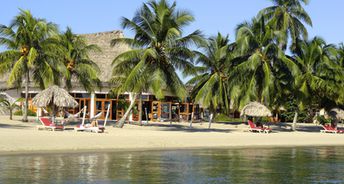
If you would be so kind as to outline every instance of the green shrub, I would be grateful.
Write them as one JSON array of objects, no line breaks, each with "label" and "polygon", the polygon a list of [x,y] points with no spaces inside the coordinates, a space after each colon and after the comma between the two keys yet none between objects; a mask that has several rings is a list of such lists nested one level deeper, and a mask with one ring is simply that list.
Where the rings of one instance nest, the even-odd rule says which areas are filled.
[{"label": "green shrub", "polygon": [[[28,110],[28,116],[36,116],[36,113],[33,111],[29,109]],[[17,110],[19,111],[14,112],[14,115],[18,116],[22,116],[23,114],[22,110]]]},{"label": "green shrub", "polygon": [[232,118],[224,114],[217,114],[215,117],[215,122],[242,122],[242,119],[238,118]]},{"label": "green shrub", "polygon": [[323,116],[317,116],[316,119],[319,123],[323,125],[328,124],[330,124],[332,120],[331,119],[327,119]]}]

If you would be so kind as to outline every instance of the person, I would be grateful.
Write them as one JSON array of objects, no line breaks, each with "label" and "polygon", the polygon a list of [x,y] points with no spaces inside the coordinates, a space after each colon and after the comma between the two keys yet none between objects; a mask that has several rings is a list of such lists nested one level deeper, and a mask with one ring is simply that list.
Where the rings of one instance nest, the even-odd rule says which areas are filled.
[{"label": "person", "polygon": [[262,128],[263,128],[263,124],[259,121],[257,121],[256,126]]},{"label": "person", "polygon": [[253,118],[251,117],[246,118],[248,119],[248,124],[252,124],[253,122]]},{"label": "person", "polygon": [[98,121],[97,120],[93,120],[91,123],[91,127],[98,127]]}]

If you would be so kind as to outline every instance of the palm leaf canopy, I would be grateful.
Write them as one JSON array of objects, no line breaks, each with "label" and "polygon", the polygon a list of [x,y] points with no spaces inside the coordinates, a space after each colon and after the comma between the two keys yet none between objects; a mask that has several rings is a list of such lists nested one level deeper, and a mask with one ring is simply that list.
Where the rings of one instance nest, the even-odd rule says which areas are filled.
[{"label": "palm leaf canopy", "polygon": [[272,114],[270,110],[265,106],[257,102],[251,102],[246,105],[246,107],[245,105],[241,111],[241,116],[247,115],[245,116],[261,117],[272,116]]},{"label": "palm leaf canopy", "polygon": [[33,105],[37,106],[38,107],[46,107],[52,104],[58,107],[76,107],[78,104],[76,100],[65,90],[55,85],[53,85],[37,94],[33,99],[32,101]]},{"label": "palm leaf canopy", "polygon": [[328,113],[330,117],[331,115],[331,117],[339,120],[343,120],[344,118],[344,110],[339,108],[335,108],[331,109]]}]

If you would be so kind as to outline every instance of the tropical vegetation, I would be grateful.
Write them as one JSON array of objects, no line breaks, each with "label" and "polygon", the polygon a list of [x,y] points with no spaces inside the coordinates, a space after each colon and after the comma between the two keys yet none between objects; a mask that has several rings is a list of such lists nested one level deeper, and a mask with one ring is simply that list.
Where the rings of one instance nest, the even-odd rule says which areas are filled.
[{"label": "tropical vegetation", "polygon": [[[192,70],[193,65],[190,59],[194,58],[194,53],[188,48],[192,44],[200,44],[203,40],[201,33],[197,30],[185,36],[182,33],[183,28],[192,22],[194,18],[189,12],[177,10],[175,2],[171,4],[164,0],[158,1],[150,1],[146,3],[139,9],[131,20],[127,18],[122,18],[122,28],[133,30],[135,34],[134,38],[119,38],[112,40],[112,44],[126,43],[132,47],[132,49],[119,55],[113,60],[114,73],[118,73],[129,69],[129,72],[124,72],[125,78],[121,87],[121,91],[129,91],[135,93],[139,93],[145,90],[153,92],[158,99],[162,99],[166,90],[181,98],[185,98],[187,94],[186,88],[176,72],[177,69],[186,73]],[[124,117],[120,121],[119,126],[122,127],[125,119],[134,104],[131,104]],[[136,95],[131,98],[135,101]]]},{"label": "tropical vegetation", "polygon": [[[131,49],[118,55],[112,62],[112,92],[119,95],[129,91],[130,103],[119,124],[120,128],[135,105],[135,100],[139,100],[138,110],[141,118],[142,110],[142,92],[151,92],[159,99],[163,99],[167,93],[182,99],[189,95],[193,102],[210,109],[213,114],[228,114],[239,110],[250,101],[257,101],[270,107],[276,115],[285,109],[288,113],[281,116],[291,119],[293,112],[295,124],[299,115],[305,120],[305,114],[314,115],[314,111],[323,108],[344,107],[344,46],[327,43],[319,35],[309,40],[307,27],[313,25],[311,18],[303,7],[309,4],[308,0],[272,0],[272,6],[264,8],[249,20],[237,25],[234,40],[229,40],[229,36],[221,33],[205,38],[199,29],[185,35],[184,29],[195,20],[190,12],[177,8],[177,3],[164,0],[150,0],[142,5],[131,19],[122,17],[121,23],[123,28],[133,31],[134,38],[114,38],[110,45],[127,44]],[[8,49],[0,53],[0,74],[10,73],[8,84],[18,88],[25,86],[25,104],[23,120],[27,121],[28,88],[31,81],[43,89],[53,83],[63,85],[68,89],[72,88],[72,79],[77,81],[89,92],[100,86],[99,68],[88,56],[90,52],[100,51],[95,45],[88,45],[83,38],[73,33],[70,28],[61,34],[55,24],[42,19],[33,17],[29,11],[21,10],[9,26],[0,25],[0,44]],[[185,76],[192,76],[185,85],[177,73],[178,69]],[[191,85],[192,91],[186,91]]]},{"label": "tropical vegetation", "polygon": [[12,119],[13,113],[13,111],[17,109],[21,109],[20,108],[19,102],[20,103],[24,100],[23,98],[19,98],[14,101],[13,102],[5,98],[0,98],[0,108],[2,108],[9,111],[9,119],[12,120],[13,118]]}]

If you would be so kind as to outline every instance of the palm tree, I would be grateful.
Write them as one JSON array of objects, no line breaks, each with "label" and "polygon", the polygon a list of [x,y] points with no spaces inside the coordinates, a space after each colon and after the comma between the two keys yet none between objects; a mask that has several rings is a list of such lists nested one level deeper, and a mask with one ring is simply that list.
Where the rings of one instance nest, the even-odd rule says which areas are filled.
[{"label": "palm tree", "polygon": [[228,82],[229,78],[228,74],[232,66],[233,52],[233,47],[229,43],[228,35],[224,36],[219,33],[216,37],[211,37],[208,42],[200,47],[204,50],[201,52],[197,52],[197,59],[196,63],[202,65],[196,68],[197,74],[193,78],[188,81],[187,85],[192,85],[193,87],[191,95],[195,102],[202,104],[203,107],[208,108],[213,112],[218,108],[224,108],[227,113],[229,109],[229,105]]},{"label": "palm tree", "polygon": [[57,35],[57,29],[56,25],[50,22],[47,22],[43,19],[33,17],[30,11],[20,10],[20,12],[8,26],[0,25],[0,44],[9,49],[0,53],[0,74],[4,74],[10,72],[8,84],[12,86],[14,85],[20,89],[23,82],[25,86],[25,100],[23,117],[23,121],[27,123],[28,99],[28,94],[30,78],[42,88],[44,88],[51,83],[55,81],[54,77],[54,73],[58,73],[61,68],[57,52],[58,53],[60,51],[57,39],[52,36]]},{"label": "palm tree", "polygon": [[291,75],[296,75],[298,70],[296,64],[288,57],[284,53],[276,44],[275,39],[279,32],[274,31],[271,27],[265,24],[264,17],[259,18],[261,19],[254,18],[251,22],[246,22],[238,26],[236,36],[237,51],[239,52],[240,60],[233,68],[230,75],[230,79],[231,99],[238,99],[235,103],[238,108],[242,107],[250,101],[257,100],[263,104],[270,105],[275,100],[278,93],[283,87],[283,81],[286,80],[284,74]]},{"label": "palm tree", "polygon": [[[343,69],[340,65],[337,60],[337,51],[334,45],[328,44],[322,39],[318,37],[314,37],[311,41],[306,41],[298,43],[299,50],[296,52],[294,57],[299,69],[300,69],[301,73],[295,78],[297,91],[300,93],[297,95],[300,109],[303,109],[311,104],[319,104],[320,108],[326,104],[321,104],[322,99],[330,100],[338,104],[343,104],[343,98],[340,98],[343,87],[341,82],[344,78]],[[295,119],[297,119],[297,114]]]},{"label": "palm tree", "polygon": [[71,28],[67,27],[67,29],[61,36],[61,43],[64,48],[64,63],[66,67],[65,84],[67,89],[71,89],[72,85],[72,79],[75,80],[75,79],[88,91],[93,91],[95,87],[100,87],[100,81],[98,77],[100,70],[97,64],[89,58],[89,52],[100,52],[100,48],[94,44],[88,45],[83,37],[77,35],[72,32]]},{"label": "palm tree", "polygon": [[[150,1],[144,4],[136,13],[132,20],[125,18],[122,19],[122,25],[124,29],[128,28],[135,32],[134,38],[120,38],[112,40],[112,44],[125,43],[131,46],[132,50],[123,53],[114,59],[113,64],[114,68],[123,68],[123,66],[129,66],[131,70],[124,82],[122,86],[122,91],[128,91],[136,93],[141,92],[144,86],[148,86],[150,91],[154,93],[156,97],[160,99],[164,97],[164,89],[181,98],[185,97],[187,93],[183,83],[176,73],[177,69],[185,71],[192,69],[193,65],[190,59],[195,54],[187,47],[191,44],[197,44],[203,41],[200,31],[195,31],[188,35],[183,36],[182,31],[185,26],[190,24],[194,19],[189,12],[177,10],[175,1],[171,6],[166,0]],[[125,116],[119,124],[123,126]]]},{"label": "palm tree", "polygon": [[0,98],[0,107],[4,108],[8,110],[9,110],[10,118],[10,120],[14,119],[12,118],[13,110],[18,109],[20,109],[20,106],[16,104],[25,100],[23,98],[19,98],[16,100],[12,102],[11,101],[6,99],[7,98]]},{"label": "palm tree", "polygon": [[260,11],[258,15],[266,17],[267,24],[271,26],[274,30],[280,31],[281,33],[278,38],[279,40],[279,47],[285,50],[288,42],[288,37],[291,37],[292,41],[292,49],[295,49],[296,44],[298,40],[307,40],[308,34],[307,30],[304,23],[312,27],[312,22],[310,17],[307,13],[302,6],[302,3],[306,5],[308,4],[308,0],[271,0],[274,5],[266,8]]}]

